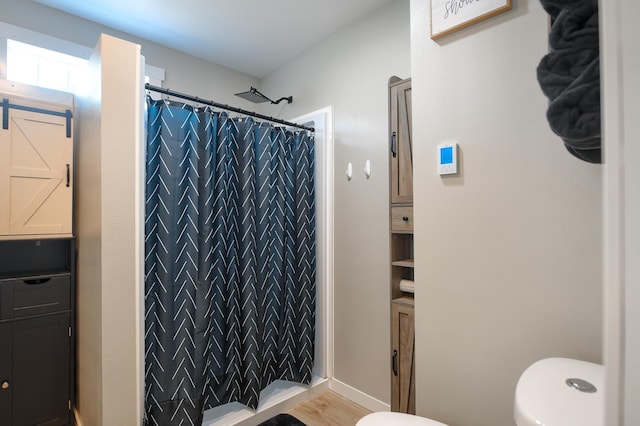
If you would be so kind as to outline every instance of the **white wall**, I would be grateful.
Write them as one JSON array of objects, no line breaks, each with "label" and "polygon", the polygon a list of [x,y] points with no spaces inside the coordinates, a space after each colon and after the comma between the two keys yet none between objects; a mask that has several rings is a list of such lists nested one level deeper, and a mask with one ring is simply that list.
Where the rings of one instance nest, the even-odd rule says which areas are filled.
[{"label": "white wall", "polygon": [[77,136],[76,186],[76,230],[78,245],[78,384],[77,418],[81,425],[138,425],[142,418],[142,370],[141,291],[142,283],[140,259],[142,226],[141,221],[141,157],[143,116],[141,83],[142,73],[140,46],[108,36],[102,36],[92,59],[92,89],[87,96],[80,99],[79,130]]},{"label": "white wall", "polygon": [[[559,139],[549,129],[545,116],[547,103],[536,81],[536,65],[547,50],[548,17],[537,0],[514,1],[512,11],[434,42],[429,38],[429,1],[411,0],[411,46],[414,128],[414,183],[416,314],[416,389],[418,413],[454,425],[513,425],[513,395],[520,373],[536,360],[554,355],[601,362],[601,279],[602,269],[601,180],[602,166],[584,163],[569,155]],[[460,177],[439,178],[436,171],[436,144],[452,140],[460,143]]]},{"label": "white wall", "polygon": [[[334,222],[335,220],[334,378],[387,404],[390,400],[390,349],[388,201],[387,106],[387,84],[390,76],[408,77],[410,69],[409,52],[409,0],[398,0],[315,46],[287,65],[262,81],[263,92],[275,97],[293,95],[293,103],[285,107],[268,107],[263,113],[289,118],[330,105],[334,107],[335,121]],[[367,181],[362,171],[366,159],[372,160],[372,177]],[[353,181],[347,181],[344,172],[348,161],[354,165]]]},{"label": "white wall", "polygon": [[77,118],[74,123],[77,127],[75,145],[76,153],[75,158],[74,231],[77,237],[77,245],[82,248],[82,254],[78,256],[77,281],[77,380],[76,409],[81,411],[80,424],[100,424],[102,417],[102,332],[102,282],[101,278],[102,264],[102,207],[101,174],[102,170],[100,133],[102,124],[100,111],[101,107],[100,91],[101,69],[99,50],[89,63],[93,75],[91,91],[95,96],[78,99]]},{"label": "white wall", "polygon": [[637,165],[640,161],[640,148],[637,142],[640,136],[640,128],[637,118],[640,112],[640,85],[637,77],[640,71],[640,53],[635,42],[640,34],[640,30],[635,22],[640,13],[639,3],[614,0],[600,2],[603,99],[604,114],[603,118],[605,149],[605,276],[605,331],[604,358],[606,369],[606,395],[607,399],[605,424],[630,426],[640,424],[640,407],[637,403],[640,387],[640,266],[637,259],[640,255],[640,193],[638,184],[640,177]]}]

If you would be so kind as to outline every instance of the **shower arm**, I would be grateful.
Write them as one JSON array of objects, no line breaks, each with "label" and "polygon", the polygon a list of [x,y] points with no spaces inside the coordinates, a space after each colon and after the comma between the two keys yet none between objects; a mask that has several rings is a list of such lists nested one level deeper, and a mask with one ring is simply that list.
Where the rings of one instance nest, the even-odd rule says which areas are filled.
[{"label": "shower arm", "polygon": [[270,100],[272,104],[279,104],[281,101],[286,100],[287,100],[287,103],[292,103],[292,96],[288,96],[290,97],[282,97],[276,101],[269,99]]},{"label": "shower arm", "polygon": [[259,91],[255,88],[251,87],[250,91],[266,99],[272,104],[278,104],[284,100],[286,100],[288,104],[292,103],[292,96],[286,97],[282,97],[276,101],[273,100]]}]

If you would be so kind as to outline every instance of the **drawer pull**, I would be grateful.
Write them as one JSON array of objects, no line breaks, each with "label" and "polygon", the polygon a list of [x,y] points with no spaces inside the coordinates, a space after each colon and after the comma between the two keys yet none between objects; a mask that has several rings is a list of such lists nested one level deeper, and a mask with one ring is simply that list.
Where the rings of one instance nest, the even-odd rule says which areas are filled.
[{"label": "drawer pull", "polygon": [[30,285],[37,285],[46,283],[50,281],[51,280],[50,276],[49,278],[45,278],[29,279],[23,281],[25,284]]},{"label": "drawer pull", "polygon": [[9,389],[10,385],[8,381],[4,381],[1,386],[3,390]]},{"label": "drawer pull", "polygon": [[409,221],[409,217],[405,216],[403,216],[402,219],[404,222],[408,222]]}]

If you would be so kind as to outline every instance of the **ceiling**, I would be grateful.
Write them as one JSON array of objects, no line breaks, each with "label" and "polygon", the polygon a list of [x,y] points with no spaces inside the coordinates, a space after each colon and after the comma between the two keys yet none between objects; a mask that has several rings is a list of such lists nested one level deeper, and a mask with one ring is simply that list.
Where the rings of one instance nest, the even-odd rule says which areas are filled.
[{"label": "ceiling", "polygon": [[63,11],[160,44],[259,78],[266,76],[292,60],[307,49],[331,34],[370,13],[393,0],[172,0],[33,0],[40,3]]}]

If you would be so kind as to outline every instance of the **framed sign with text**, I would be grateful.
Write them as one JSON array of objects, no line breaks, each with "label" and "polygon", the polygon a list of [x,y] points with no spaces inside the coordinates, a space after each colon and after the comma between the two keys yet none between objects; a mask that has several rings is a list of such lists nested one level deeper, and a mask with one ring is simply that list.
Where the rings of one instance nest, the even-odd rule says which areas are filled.
[{"label": "framed sign with text", "polygon": [[435,40],[451,33],[467,27],[481,21],[497,15],[511,9],[512,0],[431,0],[431,38]]}]

